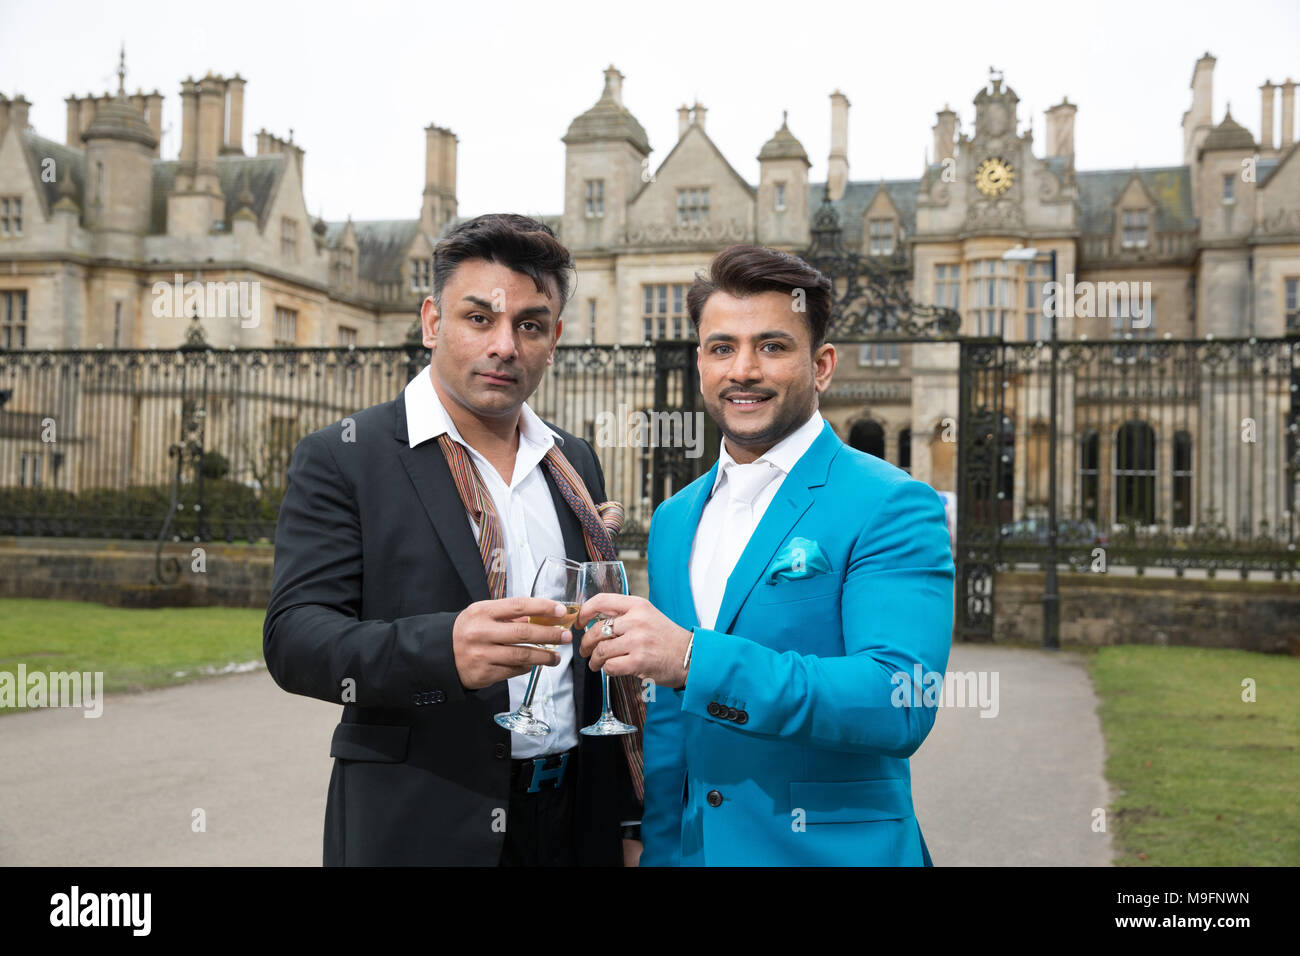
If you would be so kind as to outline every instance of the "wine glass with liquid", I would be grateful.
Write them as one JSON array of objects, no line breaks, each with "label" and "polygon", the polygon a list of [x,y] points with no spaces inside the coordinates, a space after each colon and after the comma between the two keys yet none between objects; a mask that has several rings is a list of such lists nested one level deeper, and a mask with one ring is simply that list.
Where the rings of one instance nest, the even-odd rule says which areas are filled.
[{"label": "wine glass with liquid", "polygon": [[[530,596],[551,600],[566,607],[565,616],[530,616],[529,623],[573,630],[582,601],[580,595],[582,564],[563,557],[547,556],[536,573]],[[523,700],[516,711],[494,715],[497,724],[513,732],[529,736],[545,736],[551,732],[550,726],[533,715],[531,708],[542,665],[536,665],[532,670]]]}]

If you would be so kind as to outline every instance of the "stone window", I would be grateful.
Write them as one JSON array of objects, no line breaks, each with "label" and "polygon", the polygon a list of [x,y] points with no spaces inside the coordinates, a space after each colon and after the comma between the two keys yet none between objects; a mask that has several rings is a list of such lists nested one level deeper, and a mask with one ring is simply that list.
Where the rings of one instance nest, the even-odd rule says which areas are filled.
[{"label": "stone window", "polygon": [[1300,332],[1300,278],[1286,278],[1285,283],[1285,327],[1288,332]]},{"label": "stone window", "polygon": [[1193,458],[1192,454],[1193,442],[1191,434],[1186,431],[1175,432],[1173,445],[1172,492],[1172,527],[1189,527],[1192,522],[1191,494],[1193,471]]},{"label": "stone window", "polygon": [[296,343],[296,331],[297,311],[277,306],[274,315],[273,343],[275,347],[294,347]]},{"label": "stone window", "polygon": [[341,347],[352,347],[356,346],[358,338],[358,332],[356,328],[340,325],[337,328],[337,344]]},{"label": "stone window", "polygon": [[960,264],[938,264],[935,268],[935,305],[960,310]]},{"label": "stone window", "polygon": [[709,219],[709,188],[704,186],[699,188],[677,189],[677,201],[678,223],[684,225],[699,223]]},{"label": "stone window", "polygon": [[416,258],[411,260],[411,292],[432,291],[432,258]]},{"label": "stone window", "polygon": [[596,218],[602,218],[604,213],[604,179],[599,179],[585,180],[585,218],[591,219]]},{"label": "stone window", "polygon": [[25,349],[26,344],[27,299],[25,290],[0,290],[0,348],[7,350]]},{"label": "stone window", "polygon": [[859,366],[887,367],[889,366],[896,367],[900,364],[900,351],[898,342],[882,342],[880,343],[862,344],[859,348]]},{"label": "stone window", "polygon": [[[1037,336],[1041,334],[1046,338],[1051,335],[1051,326],[1044,313],[1045,280],[1050,279],[1050,267],[1048,263],[1036,261],[1025,262],[1024,288],[1025,292],[1025,341],[1038,341]],[[1045,318],[1041,324],[1037,321],[1041,317]]]},{"label": "stone window", "polygon": [[648,342],[670,338],[669,332],[671,323],[671,338],[680,340],[686,337],[688,324],[685,302],[688,284],[644,284],[643,289],[643,340]]},{"label": "stone window", "polygon": [[869,224],[869,255],[892,255],[894,248],[894,223],[893,219],[870,219]]},{"label": "stone window", "polygon": [[1145,421],[1130,421],[1121,426],[1116,433],[1114,484],[1115,488],[1115,516],[1118,523],[1132,523],[1149,526],[1155,524],[1156,455],[1155,432]]},{"label": "stone window", "polygon": [[786,184],[782,182],[775,183],[775,211],[784,211],[786,208]]},{"label": "stone window", "polygon": [[972,262],[968,302],[973,320],[973,334],[980,336],[1003,336],[1012,315],[1016,280],[1011,271],[1011,263],[999,258],[979,260]]},{"label": "stone window", "polygon": [[1146,209],[1138,210],[1124,210],[1122,214],[1122,248],[1144,248],[1149,244],[1148,233],[1149,214]]},{"label": "stone window", "polygon": [[43,452],[26,452],[21,455],[19,485],[25,487],[40,487],[42,483]]},{"label": "stone window", "polygon": [[284,217],[281,222],[281,253],[283,258],[291,262],[297,262],[297,221],[290,218]]},{"label": "stone window", "polygon": [[1223,191],[1222,200],[1224,204],[1231,204],[1235,202],[1235,174],[1223,174]]},{"label": "stone window", "polygon": [[11,196],[9,197],[0,197],[0,236],[22,236],[23,219],[22,214],[22,197]]}]

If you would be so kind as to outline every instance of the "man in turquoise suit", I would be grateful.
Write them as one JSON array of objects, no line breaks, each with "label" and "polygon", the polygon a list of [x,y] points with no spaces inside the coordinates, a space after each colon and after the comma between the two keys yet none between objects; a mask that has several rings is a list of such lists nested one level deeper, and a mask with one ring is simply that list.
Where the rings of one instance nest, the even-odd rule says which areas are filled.
[{"label": "man in turquoise suit", "polygon": [[935,675],[944,673],[951,642],[954,571],[943,502],[932,488],[878,458],[847,447],[818,413],[818,395],[828,388],[837,362],[834,347],[824,342],[829,321],[831,284],[799,258],[752,246],[733,246],[718,255],[688,293],[688,309],[699,339],[698,362],[704,405],[724,436],[717,465],[656,509],[648,536],[650,598],[602,594],[582,606],[581,623],[602,615],[583,637],[582,652],[612,675],[637,674],[647,688],[643,865],[932,865],[912,805],[908,759],[929,733],[936,715]]}]

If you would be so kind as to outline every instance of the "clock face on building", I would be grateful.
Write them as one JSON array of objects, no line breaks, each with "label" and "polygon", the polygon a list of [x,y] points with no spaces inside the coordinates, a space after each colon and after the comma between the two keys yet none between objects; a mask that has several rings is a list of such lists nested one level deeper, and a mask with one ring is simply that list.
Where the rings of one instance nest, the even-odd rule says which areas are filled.
[{"label": "clock face on building", "polygon": [[995,197],[1005,192],[1011,187],[1014,176],[1013,170],[1009,163],[1000,158],[994,157],[985,160],[977,169],[975,182],[978,189],[986,196]]}]

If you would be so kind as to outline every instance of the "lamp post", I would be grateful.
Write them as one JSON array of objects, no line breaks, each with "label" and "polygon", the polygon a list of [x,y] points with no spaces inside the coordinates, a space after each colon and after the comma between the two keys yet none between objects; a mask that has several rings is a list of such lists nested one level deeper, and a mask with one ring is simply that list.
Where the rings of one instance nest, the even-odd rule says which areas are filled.
[{"label": "lamp post", "polygon": [[[1058,551],[1057,500],[1058,374],[1058,341],[1057,314],[1050,317],[1050,339],[1049,448],[1048,556],[1042,600],[1043,618],[1043,649],[1059,650],[1059,595],[1057,573]],[[1043,255],[1034,247],[1027,248],[1017,245],[1003,254],[1003,260],[1010,261],[1037,262],[1047,260],[1050,264],[1050,282],[1057,282],[1057,254],[1054,248]]]}]

